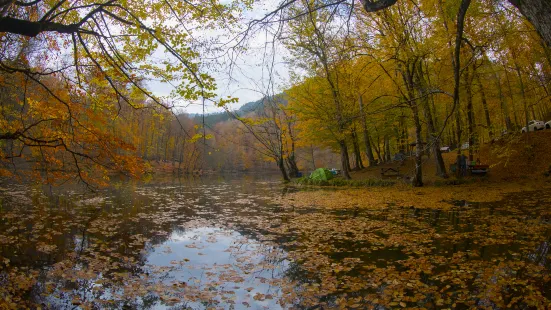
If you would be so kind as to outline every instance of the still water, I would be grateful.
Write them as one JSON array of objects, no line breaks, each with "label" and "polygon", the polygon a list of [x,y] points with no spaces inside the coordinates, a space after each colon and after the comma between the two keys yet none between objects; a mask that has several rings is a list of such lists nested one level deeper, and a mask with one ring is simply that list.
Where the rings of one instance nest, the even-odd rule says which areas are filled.
[{"label": "still water", "polygon": [[[55,189],[4,183],[0,189],[1,204],[0,243],[0,302],[15,308],[28,307],[50,309],[96,308],[127,309],[205,309],[370,308],[418,307],[425,308],[440,308],[447,304],[462,308],[478,307],[505,308],[514,301],[519,308],[546,305],[550,297],[549,275],[551,268],[549,243],[551,228],[550,193],[517,194],[497,203],[473,204],[466,202],[449,202],[457,206],[450,211],[428,210],[396,206],[381,210],[359,209],[321,210],[314,207],[298,209],[278,199],[298,189],[283,184],[276,176],[229,176],[194,179],[162,178],[147,182],[114,182],[111,187],[92,193],[73,185]],[[521,303],[516,302],[519,295],[527,298]]]}]

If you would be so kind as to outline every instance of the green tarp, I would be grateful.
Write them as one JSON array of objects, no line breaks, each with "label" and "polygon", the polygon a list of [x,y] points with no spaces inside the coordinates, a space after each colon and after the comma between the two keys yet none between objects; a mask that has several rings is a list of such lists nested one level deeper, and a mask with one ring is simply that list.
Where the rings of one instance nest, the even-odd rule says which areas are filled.
[{"label": "green tarp", "polygon": [[334,177],[332,173],[327,169],[323,168],[319,168],[312,172],[309,178],[313,180],[324,181],[326,181],[331,179]]}]

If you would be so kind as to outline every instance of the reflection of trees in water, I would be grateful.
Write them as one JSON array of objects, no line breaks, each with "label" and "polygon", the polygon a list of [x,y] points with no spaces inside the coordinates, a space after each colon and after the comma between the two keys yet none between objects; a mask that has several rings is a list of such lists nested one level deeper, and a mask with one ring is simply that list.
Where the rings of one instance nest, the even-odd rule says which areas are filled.
[{"label": "reflection of trees in water", "polygon": [[548,237],[546,241],[541,242],[534,252],[528,255],[528,259],[532,261],[532,262],[541,266],[551,271],[551,259],[549,259],[551,256],[551,236],[549,237]]},{"label": "reflection of trees in water", "polygon": [[[40,279],[43,283],[54,280],[51,276],[56,274],[57,269],[69,272],[55,279],[59,288],[75,291],[75,296],[101,297],[101,290],[92,290],[97,279],[113,281],[119,280],[114,274],[127,272],[138,277],[147,253],[152,250],[152,245],[161,243],[167,240],[167,235],[160,235],[156,233],[164,231],[169,233],[177,225],[171,221],[164,221],[160,213],[165,212],[148,206],[152,203],[145,196],[131,201],[133,205],[129,208],[122,203],[124,195],[110,196],[106,193],[102,193],[113,200],[112,204],[103,203],[93,206],[76,204],[72,196],[56,196],[52,199],[48,199],[39,193],[33,193],[30,204],[25,204],[5,198],[6,206],[2,211],[3,218],[8,219],[0,222],[0,231],[8,234],[11,241],[8,245],[0,248],[0,256],[9,260],[10,266],[35,270],[43,270]],[[51,285],[36,285],[34,294],[39,300],[43,299],[40,295],[51,290]],[[79,279],[71,274],[87,269],[91,272]],[[146,215],[137,222],[134,216],[140,213]],[[143,236],[142,242],[135,242],[135,236]],[[179,209],[182,214],[189,213],[189,209]],[[103,283],[104,288],[110,286]]]},{"label": "reflection of trees in water", "polygon": [[[97,299],[99,305],[103,304],[100,300],[118,296],[127,281],[139,281],[144,274],[147,258],[157,245],[164,244],[172,233],[184,234],[186,230],[179,225],[193,216],[218,220],[223,219],[226,206],[217,204],[221,200],[225,202],[232,200],[225,199],[212,200],[204,194],[206,183],[183,188],[179,182],[175,188],[166,189],[158,186],[150,186],[140,187],[141,193],[137,194],[130,188],[104,191],[100,194],[107,199],[93,206],[76,203],[83,197],[60,195],[54,195],[47,198],[36,192],[29,206],[14,202],[12,210],[3,210],[4,215],[9,212],[22,214],[12,220],[0,222],[0,231],[14,233],[17,237],[18,256],[13,255],[13,248],[5,247],[0,248],[0,256],[10,259],[13,265],[43,270],[33,291],[36,302],[46,301],[70,305],[76,297],[76,303]],[[143,308],[158,303],[159,299],[158,294],[144,294],[138,302],[134,297],[120,298],[117,305]],[[47,245],[52,246],[51,255],[38,250],[37,241],[31,229],[38,226],[43,227],[39,234]],[[264,265],[278,266],[284,263],[276,258],[275,249],[270,248],[261,262]],[[209,187],[210,191],[228,198],[234,198],[231,186]],[[192,208],[198,204],[208,212],[195,213]],[[43,294],[58,294],[60,298],[43,297]],[[21,227],[17,230],[10,230],[11,227]]]}]

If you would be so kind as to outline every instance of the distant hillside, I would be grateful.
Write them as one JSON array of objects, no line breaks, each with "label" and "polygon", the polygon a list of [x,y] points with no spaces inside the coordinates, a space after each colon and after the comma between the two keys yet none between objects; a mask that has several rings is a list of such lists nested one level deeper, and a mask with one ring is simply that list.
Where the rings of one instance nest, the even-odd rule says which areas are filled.
[{"label": "distant hillside", "polygon": [[[225,112],[220,112],[216,113],[212,113],[204,115],[205,124],[210,127],[218,123],[223,122],[229,120],[231,116]],[[260,100],[249,102],[240,107],[236,112],[240,115],[242,115],[253,111],[262,105],[263,99]],[[202,123],[204,117],[200,114],[193,114],[189,116],[197,123]]]},{"label": "distant hillside", "polygon": [[[220,112],[218,113],[211,113],[204,116],[205,120],[205,124],[209,127],[211,127],[218,123],[226,121],[232,117],[228,113],[224,112]],[[264,104],[264,98],[259,100],[246,103],[237,110],[235,112],[239,115],[243,115],[263,108]],[[193,118],[196,123],[202,123],[203,117],[201,114],[193,114],[189,117]],[[285,106],[287,101],[280,97],[280,99]]]}]

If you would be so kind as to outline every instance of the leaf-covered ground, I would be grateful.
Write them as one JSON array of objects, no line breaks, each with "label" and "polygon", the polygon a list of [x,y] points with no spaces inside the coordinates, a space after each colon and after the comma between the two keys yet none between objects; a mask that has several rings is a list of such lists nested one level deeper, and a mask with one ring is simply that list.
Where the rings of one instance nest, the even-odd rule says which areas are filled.
[{"label": "leaf-covered ground", "polygon": [[0,233],[0,308],[131,308],[247,309],[304,308],[483,308],[494,309],[517,308],[547,308],[551,306],[551,192],[543,185],[479,186],[475,185],[416,189],[406,187],[345,190],[318,190],[298,191],[275,182],[245,179],[178,183],[120,184],[100,193],[83,195],[69,189],[55,193],[25,186],[5,185],[1,191],[2,200]]}]

